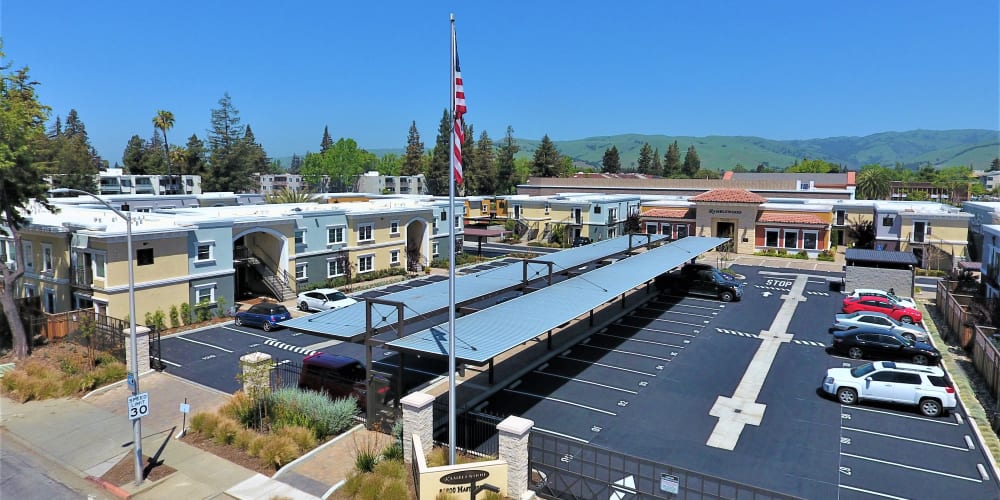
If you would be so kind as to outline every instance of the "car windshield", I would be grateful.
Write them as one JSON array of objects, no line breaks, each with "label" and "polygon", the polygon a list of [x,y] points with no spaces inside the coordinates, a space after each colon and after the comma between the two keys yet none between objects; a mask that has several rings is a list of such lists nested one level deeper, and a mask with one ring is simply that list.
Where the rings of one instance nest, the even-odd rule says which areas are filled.
[{"label": "car windshield", "polygon": [[347,297],[343,292],[337,291],[336,292],[332,292],[325,294],[326,300],[331,301],[337,301],[345,299]]},{"label": "car windshield", "polygon": [[853,377],[857,378],[861,378],[875,370],[874,363],[868,363],[852,369],[850,373]]}]

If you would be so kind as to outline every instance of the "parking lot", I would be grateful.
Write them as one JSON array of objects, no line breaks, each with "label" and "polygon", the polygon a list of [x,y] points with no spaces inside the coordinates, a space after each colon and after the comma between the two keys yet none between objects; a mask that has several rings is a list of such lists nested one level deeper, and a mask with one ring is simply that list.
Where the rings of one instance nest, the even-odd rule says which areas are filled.
[{"label": "parking lot", "polygon": [[[827,276],[819,272],[737,267],[747,281],[743,301],[727,304],[707,299],[661,295],[617,323],[599,331],[540,366],[480,406],[484,412],[521,415],[535,421],[536,428],[583,444],[589,443],[623,453],[788,494],[808,498],[997,498],[1000,491],[986,456],[962,408],[943,418],[929,420],[910,407],[864,405],[845,407],[817,391],[827,367],[858,365],[862,362],[835,357],[825,350],[831,341],[827,329],[834,313],[838,312],[843,295],[830,291]],[[573,461],[573,452],[562,458]]]}]

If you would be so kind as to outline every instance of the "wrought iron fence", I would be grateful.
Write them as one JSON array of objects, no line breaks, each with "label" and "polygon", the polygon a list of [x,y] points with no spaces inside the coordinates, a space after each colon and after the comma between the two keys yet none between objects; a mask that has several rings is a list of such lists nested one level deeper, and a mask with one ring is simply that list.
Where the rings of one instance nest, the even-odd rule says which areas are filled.
[{"label": "wrought iron fence", "polygon": [[[470,454],[485,456],[499,456],[499,434],[496,426],[506,417],[492,414],[483,411],[461,410],[456,409],[456,447]],[[442,400],[436,400],[434,404],[434,439],[436,443],[445,445],[449,444],[448,427],[447,423],[449,419],[447,397]]]}]

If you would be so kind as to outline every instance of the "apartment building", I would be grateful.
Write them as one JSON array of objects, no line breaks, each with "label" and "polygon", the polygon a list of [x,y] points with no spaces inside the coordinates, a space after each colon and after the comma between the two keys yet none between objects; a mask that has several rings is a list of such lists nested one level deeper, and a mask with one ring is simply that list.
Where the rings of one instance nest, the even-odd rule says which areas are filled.
[{"label": "apartment building", "polygon": [[141,175],[125,174],[123,169],[115,168],[110,168],[105,171],[98,173],[99,194],[106,195],[132,194],[147,195],[168,195],[185,194],[189,195],[202,193],[201,176],[197,175]]},{"label": "apartment building", "polygon": [[392,176],[382,175],[375,171],[369,171],[358,177],[355,190],[360,193],[385,194],[416,195],[428,195],[430,192],[423,174],[412,176]]},{"label": "apartment building", "polygon": [[919,267],[942,270],[950,270],[961,260],[968,260],[968,235],[972,215],[952,206],[930,202],[895,202],[875,201],[874,205],[875,211],[876,244],[879,249],[912,252],[917,258]]},{"label": "apartment building", "polygon": [[976,261],[985,262],[983,255],[980,252],[984,243],[984,227],[991,225],[1000,225],[1000,202],[990,202],[968,201],[963,203],[962,211],[972,215],[970,222],[969,232],[970,252],[970,259]]},{"label": "apartment building", "polygon": [[549,196],[535,196],[517,195],[505,196],[507,208],[507,218],[517,224],[517,233],[526,241],[552,242],[557,239],[564,242],[571,242],[578,237],[586,237],[596,241],[620,236],[626,232],[626,222],[630,214],[638,214],[640,205],[640,197],[636,195],[608,195],[585,193],[568,193]]},{"label": "apartment building", "polygon": [[987,298],[1000,299],[1000,225],[994,224],[983,226],[983,241],[981,249],[982,263],[981,267],[982,275],[982,281],[985,286],[985,293]]}]

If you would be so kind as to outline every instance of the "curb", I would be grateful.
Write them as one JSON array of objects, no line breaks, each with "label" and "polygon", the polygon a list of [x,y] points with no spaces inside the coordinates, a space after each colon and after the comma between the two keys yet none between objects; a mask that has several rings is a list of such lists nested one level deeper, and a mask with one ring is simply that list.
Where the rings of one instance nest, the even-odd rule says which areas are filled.
[{"label": "curb", "polygon": [[93,476],[87,476],[85,479],[97,485],[117,497],[123,500],[127,500],[131,499],[131,494],[119,487],[103,479]]}]

